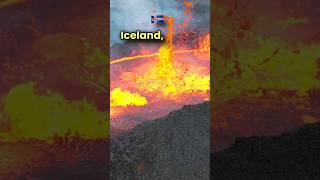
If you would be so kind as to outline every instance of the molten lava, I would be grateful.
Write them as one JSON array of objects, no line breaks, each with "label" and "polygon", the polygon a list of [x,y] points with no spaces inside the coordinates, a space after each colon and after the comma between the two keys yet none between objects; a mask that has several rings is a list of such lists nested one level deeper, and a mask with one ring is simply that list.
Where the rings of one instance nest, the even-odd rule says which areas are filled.
[{"label": "molten lava", "polygon": [[127,106],[142,106],[147,104],[147,99],[137,93],[132,93],[129,91],[124,91],[119,87],[114,89],[113,90],[111,93],[111,104],[110,102],[111,107],[115,107],[122,106],[126,107]]},{"label": "molten lava", "polygon": [[209,90],[210,86],[210,79],[209,75],[205,76],[200,76],[196,74],[192,73],[185,72],[180,70],[178,66],[174,66],[173,56],[172,49],[174,48],[172,42],[174,33],[173,32],[174,19],[170,17],[166,17],[168,24],[168,31],[166,35],[166,43],[163,44],[159,50],[158,62],[155,66],[148,71],[142,76],[137,76],[137,85],[138,89],[148,92],[154,92],[158,91],[165,97],[178,98],[174,96],[189,93],[203,91],[205,92]]},{"label": "molten lava", "polygon": [[113,89],[111,93],[110,104],[111,107],[110,112],[111,117],[118,117],[122,115],[126,111],[122,108],[124,107],[141,106],[148,104],[146,97],[144,97],[137,93],[131,93],[130,91],[122,90],[121,87],[119,87],[114,89]]},{"label": "molten lava", "polygon": [[[151,58],[159,56],[159,53],[153,53],[151,54],[143,54],[134,56],[130,56],[117,59],[111,61],[110,64],[114,64],[119,63],[125,61],[127,61],[139,59]],[[177,54],[194,53],[205,53],[209,52],[210,48],[210,43],[208,48],[207,46],[200,48],[194,49],[190,49],[176,50],[171,53],[173,54]]]},{"label": "molten lava", "polygon": [[210,89],[210,75],[204,76],[200,76],[196,74],[192,73],[188,73],[183,71],[179,69],[179,66],[174,66],[172,56],[172,48],[167,44],[163,44],[159,51],[159,60],[157,64],[153,68],[148,71],[142,76],[137,76],[137,85],[139,89],[144,91],[151,92],[160,91],[164,97],[176,98],[175,96],[187,93],[197,92],[201,91],[205,92]]},{"label": "molten lava", "polygon": [[[119,128],[123,129],[123,126],[134,126],[131,120],[138,122],[163,116],[173,110],[177,109],[186,104],[200,103],[209,99],[210,89],[210,38],[209,34],[203,35],[199,35],[196,44],[193,44],[192,49],[187,45],[176,47],[173,41],[175,33],[174,24],[174,18],[165,16],[167,26],[165,43],[163,43],[157,52],[125,57],[111,61],[111,71],[118,73],[111,74],[112,79],[111,84],[111,118],[114,120],[110,122]],[[192,4],[185,3],[187,11],[187,15],[191,15]],[[127,61],[132,61],[138,59],[142,59],[136,63],[130,63],[126,64]],[[178,49],[183,47],[186,49]]]}]

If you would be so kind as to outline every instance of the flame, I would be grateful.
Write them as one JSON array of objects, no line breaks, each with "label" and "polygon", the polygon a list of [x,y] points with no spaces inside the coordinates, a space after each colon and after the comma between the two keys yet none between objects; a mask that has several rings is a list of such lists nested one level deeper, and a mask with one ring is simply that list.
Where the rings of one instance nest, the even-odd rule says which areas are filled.
[{"label": "flame", "polygon": [[156,65],[148,71],[142,76],[137,76],[137,85],[140,89],[144,91],[151,92],[160,91],[164,97],[174,97],[181,94],[201,91],[206,92],[210,89],[210,76],[200,76],[196,74],[192,73],[186,73],[180,70],[178,66],[174,67],[174,62],[172,56],[173,42],[172,44],[173,34],[173,28],[174,20],[170,17],[166,17],[168,20],[168,31],[166,37],[166,43],[163,44],[159,50],[158,61]]},{"label": "flame", "polygon": [[[173,102],[177,104],[192,103],[194,98],[201,101],[209,99],[210,83],[210,77],[207,67],[202,67],[209,62],[198,63],[198,59],[203,59],[208,60],[210,53],[210,34],[205,35],[199,41],[200,36],[195,36],[199,42],[191,49],[182,49],[176,48],[173,42],[175,34],[174,17],[165,16],[167,26],[165,30],[166,34],[165,42],[161,46],[157,52],[144,52],[138,51],[143,54],[134,53],[129,56],[113,60],[109,63],[112,64],[140,59],[152,59],[152,62],[139,63],[135,66],[130,65],[127,72],[123,72],[112,81],[112,87],[116,87],[111,94],[111,118],[115,118],[116,121],[127,114],[134,113],[141,110],[149,111],[148,108],[157,106],[163,102]],[[188,2],[184,2],[184,6],[186,10],[185,15],[192,20],[191,11],[193,5]],[[120,84],[126,84],[126,88],[135,89],[139,93],[127,91],[123,91]],[[184,46],[184,42],[177,45],[181,48],[191,47],[189,46]],[[187,26],[189,20],[185,20],[183,26]],[[196,58],[190,58],[189,53],[193,53],[192,56]],[[140,106],[138,109],[134,106]],[[122,68],[127,66],[119,66]]]},{"label": "flame", "polygon": [[148,103],[146,98],[142,96],[137,93],[132,93],[129,91],[124,91],[119,87],[114,89],[113,89],[111,93],[111,104],[110,102],[111,107],[116,107],[123,106],[121,107],[134,106],[143,106],[147,104]]},{"label": "flame", "polygon": [[172,50],[173,44],[174,28],[174,18],[169,16],[165,16],[166,23],[168,24],[168,31],[166,35],[166,43]]},{"label": "flame", "polygon": [[[201,53],[205,53],[209,52],[210,54],[210,36],[209,32],[199,44],[199,48],[193,49],[189,49],[172,51],[173,47],[174,26],[174,18],[167,16],[165,16],[166,21],[168,24],[168,31],[166,35],[166,42],[169,47],[170,47],[172,52],[169,54],[175,54],[194,53],[198,52]],[[155,52],[157,53],[145,54],[143,54],[132,56],[125,57],[117,59],[111,61],[110,64],[114,64],[119,63],[124,61],[128,61],[132,60],[149,58],[156,57],[160,55],[159,52]],[[189,10],[192,6],[192,4],[187,4],[190,2],[185,2],[189,8]]]}]

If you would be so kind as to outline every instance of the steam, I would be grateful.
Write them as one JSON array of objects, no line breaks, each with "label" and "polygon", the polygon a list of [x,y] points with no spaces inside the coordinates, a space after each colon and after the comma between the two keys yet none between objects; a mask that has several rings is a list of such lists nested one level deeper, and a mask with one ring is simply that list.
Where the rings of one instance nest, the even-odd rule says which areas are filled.
[{"label": "steam", "polygon": [[[134,31],[138,30],[145,31],[153,31],[158,29],[153,26],[150,22],[150,17],[155,10],[156,14],[160,14],[169,16],[174,17],[177,24],[181,24],[185,18],[184,13],[185,11],[184,6],[182,1],[178,0],[174,1],[170,0],[153,1],[147,0],[111,0],[110,3],[111,10],[110,17],[110,44],[111,46],[117,43],[121,43],[122,42],[119,37],[119,32],[123,30],[124,31]],[[194,0],[190,2],[195,6],[193,7],[192,16],[196,19],[191,21],[188,27],[192,30],[197,30],[202,31],[209,32],[210,27],[208,25],[210,22],[210,0]]]}]

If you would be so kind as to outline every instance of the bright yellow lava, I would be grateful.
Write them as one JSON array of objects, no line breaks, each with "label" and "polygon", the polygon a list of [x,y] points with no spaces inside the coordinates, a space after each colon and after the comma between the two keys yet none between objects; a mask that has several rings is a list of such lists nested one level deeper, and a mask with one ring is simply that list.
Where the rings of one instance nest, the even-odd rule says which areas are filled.
[{"label": "bright yellow lava", "polygon": [[142,96],[137,93],[132,93],[129,91],[124,91],[119,87],[114,89],[113,89],[111,93],[111,97],[110,101],[111,107],[117,107],[121,106],[125,107],[130,106],[143,106],[147,104],[148,103],[146,98]]},{"label": "bright yellow lava", "polygon": [[[181,94],[187,96],[193,93],[207,93],[210,89],[210,76],[208,75],[203,76],[190,72],[185,72],[181,66],[174,65],[173,54],[178,53],[209,51],[208,44],[210,48],[209,36],[205,40],[200,48],[191,50],[182,50],[173,52],[173,41],[172,43],[173,35],[173,18],[167,16],[168,30],[166,37],[166,41],[160,48],[158,53],[128,57],[127,57],[112,61],[111,64],[141,58],[145,58],[158,56],[158,62],[151,68],[142,75],[137,75],[135,78],[135,87],[145,94],[154,93],[160,94],[162,98],[168,98],[176,100],[179,100]],[[132,93],[128,91],[122,91],[120,87],[114,88],[111,93],[111,107],[143,106],[149,103],[146,98],[136,93]]]},{"label": "bright yellow lava", "polygon": [[137,84],[138,88],[144,91],[151,92],[155,92],[160,91],[164,97],[179,95],[185,93],[189,93],[202,91],[207,92],[210,88],[210,76],[202,76],[192,73],[178,73],[179,67],[174,67],[172,57],[172,52],[170,47],[166,43],[159,49],[159,60],[155,66],[148,71],[142,76],[137,76]]},{"label": "bright yellow lava", "polygon": [[168,31],[166,39],[166,43],[163,44],[159,50],[159,59],[156,65],[153,67],[142,76],[137,76],[137,85],[141,90],[149,92],[161,92],[164,97],[169,97],[169,96],[177,98],[176,95],[180,95],[186,93],[198,92],[200,91],[205,92],[209,91],[210,87],[210,76],[202,76],[192,73],[177,73],[179,72],[184,72],[179,70],[180,67],[174,67],[172,55],[173,43],[172,41],[173,37],[173,26],[174,22],[172,17],[166,17],[168,24]]}]

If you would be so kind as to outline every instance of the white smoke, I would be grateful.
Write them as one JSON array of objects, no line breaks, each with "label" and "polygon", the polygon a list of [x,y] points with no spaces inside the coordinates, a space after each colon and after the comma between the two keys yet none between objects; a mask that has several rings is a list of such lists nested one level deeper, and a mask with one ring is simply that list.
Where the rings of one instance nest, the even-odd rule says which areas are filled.
[{"label": "white smoke", "polygon": [[[145,31],[151,31],[158,30],[150,23],[150,19],[153,11],[156,11],[156,14],[165,15],[171,16],[175,18],[175,23],[180,24],[183,20],[185,18],[183,14],[183,1],[173,0],[110,0],[110,7],[111,10],[110,15],[110,32],[111,46],[116,43],[120,43],[121,41],[119,38],[120,31],[134,31],[138,30]],[[209,16],[210,12],[209,5],[209,0],[195,0],[191,1],[194,5],[201,4],[203,8],[203,5],[208,8],[203,11],[208,12],[206,16]],[[199,27],[199,23],[203,24],[208,27],[209,22],[205,22],[201,19],[209,19],[209,17],[198,17],[195,21],[190,23],[191,27]]]}]

